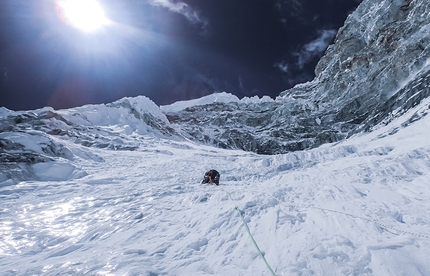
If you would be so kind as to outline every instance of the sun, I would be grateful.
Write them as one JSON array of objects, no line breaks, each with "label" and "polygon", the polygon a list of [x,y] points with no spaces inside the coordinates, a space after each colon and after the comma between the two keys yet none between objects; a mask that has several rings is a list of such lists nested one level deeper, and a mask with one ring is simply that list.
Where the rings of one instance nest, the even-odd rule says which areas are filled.
[{"label": "sun", "polygon": [[57,12],[61,20],[66,23],[85,32],[91,32],[96,30],[108,24],[109,20],[105,17],[104,12],[102,8],[99,3],[95,0],[58,0],[56,3]]}]

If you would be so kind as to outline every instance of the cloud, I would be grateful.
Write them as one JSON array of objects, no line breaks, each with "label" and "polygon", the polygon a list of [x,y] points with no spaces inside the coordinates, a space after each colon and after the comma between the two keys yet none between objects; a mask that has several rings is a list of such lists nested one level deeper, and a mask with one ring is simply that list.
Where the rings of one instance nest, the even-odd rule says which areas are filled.
[{"label": "cloud", "polygon": [[332,30],[323,30],[318,32],[318,37],[310,42],[303,45],[299,51],[292,54],[294,56],[287,57],[283,60],[274,64],[273,66],[281,71],[283,76],[283,80],[291,86],[293,86],[298,83],[302,83],[310,80],[314,77],[310,73],[304,70],[305,66],[316,58],[320,58],[324,53],[330,43],[331,43],[337,32],[338,31]]},{"label": "cloud", "polygon": [[330,43],[331,43],[337,32],[336,30],[323,30],[319,32],[319,37],[312,41],[304,45],[299,53],[295,53],[298,59],[297,64],[301,70],[306,64],[316,57],[320,57],[325,51]]},{"label": "cloud", "polygon": [[149,0],[149,3],[154,6],[158,6],[166,8],[173,12],[181,14],[187,18],[187,20],[193,24],[196,24],[201,25],[202,29],[205,29],[208,23],[209,23],[207,19],[202,17],[200,11],[192,7],[185,3],[180,1],[168,0]]},{"label": "cloud", "polygon": [[281,71],[285,73],[289,72],[289,65],[286,61],[282,61],[273,65]]}]

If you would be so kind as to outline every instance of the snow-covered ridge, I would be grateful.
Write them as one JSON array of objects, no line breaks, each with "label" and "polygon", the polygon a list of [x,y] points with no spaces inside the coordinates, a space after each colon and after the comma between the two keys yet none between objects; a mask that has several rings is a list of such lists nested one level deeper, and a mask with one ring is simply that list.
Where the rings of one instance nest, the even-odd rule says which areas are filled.
[{"label": "snow-covered ridge", "polygon": [[[171,127],[166,117],[160,110],[158,106],[146,97],[141,96],[134,98],[125,98],[109,104],[91,105],[58,111],[48,107],[32,111],[12,111],[5,108],[0,109],[0,170],[4,172],[0,173],[0,179],[5,180],[9,179],[14,183],[27,179],[56,179],[56,174],[62,175],[61,171],[66,172],[69,177],[75,177],[83,174],[73,164],[76,157],[85,159],[102,161],[102,159],[88,150],[81,149],[76,145],[82,145],[89,148],[102,148],[114,150],[135,150],[145,144],[137,138],[144,136],[156,139],[163,137],[179,137],[175,130]],[[43,173],[39,170],[33,170],[34,166],[39,163],[45,163]]]},{"label": "snow-covered ridge", "polygon": [[149,123],[141,120],[146,116],[149,116],[163,124],[169,124],[164,114],[161,112],[159,107],[150,99],[144,96],[138,96],[136,97],[126,97],[112,103],[97,105],[87,105],[80,107],[57,111],[73,122],[74,117],[69,114],[79,114],[80,119],[85,119],[83,120],[78,119],[77,123],[82,124],[88,124],[96,126],[120,125],[133,124],[134,122],[134,126],[137,131],[142,131],[145,133],[150,130],[141,129],[143,123]]},{"label": "snow-covered ridge", "polygon": [[232,103],[236,103],[255,104],[267,102],[273,102],[273,99],[267,96],[260,98],[258,96],[250,97],[245,97],[240,99],[236,96],[229,93],[223,92],[215,93],[196,99],[185,101],[179,101],[169,105],[160,106],[161,110],[165,113],[172,113],[181,111],[187,108],[207,105],[215,103],[226,103],[224,104]]}]

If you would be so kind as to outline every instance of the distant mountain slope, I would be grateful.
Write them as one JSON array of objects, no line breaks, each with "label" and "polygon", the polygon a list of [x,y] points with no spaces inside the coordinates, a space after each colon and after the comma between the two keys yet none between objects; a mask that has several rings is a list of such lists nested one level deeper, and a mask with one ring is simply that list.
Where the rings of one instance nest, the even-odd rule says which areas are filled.
[{"label": "distant mountain slope", "polygon": [[311,82],[300,84],[289,90],[282,92],[275,102],[247,103],[240,102],[204,104],[180,110],[166,112],[166,116],[172,124],[183,131],[183,135],[191,139],[225,148],[238,148],[264,154],[275,154],[315,147],[330,142],[338,141],[364,130],[368,131],[377,124],[404,113],[430,95],[430,5],[428,1],[420,0],[365,0],[347,19],[344,26],[339,30],[334,44],[330,46],[316,68],[316,78]]},{"label": "distant mountain slope", "polygon": [[73,171],[73,160],[78,156],[88,159],[100,159],[93,154],[76,148],[71,148],[70,143],[95,148],[117,150],[136,150],[143,142],[138,138],[143,135],[155,137],[178,137],[176,131],[171,127],[165,116],[155,104],[144,96],[133,98],[125,98],[109,104],[93,105],[88,105],[81,107],[57,111],[50,108],[45,108],[32,111],[11,111],[0,107],[0,181],[10,179],[16,181],[39,178],[32,168],[32,164],[41,163],[62,164],[61,168]]},{"label": "distant mountain slope", "polygon": [[[363,131],[370,131],[397,118],[430,96],[430,5],[428,1],[418,0],[365,0],[354,13],[350,15],[337,35],[334,44],[330,46],[316,68],[316,78],[311,82],[305,83],[283,92],[274,100],[267,98],[248,98],[240,99],[228,93],[218,93],[186,102],[179,102],[169,106],[158,107],[147,97],[125,98],[109,104],[91,105],[65,110],[56,111],[50,108],[16,112],[0,107],[0,165],[6,172],[6,178],[25,179],[31,170],[25,164],[48,162],[60,159],[70,164],[77,153],[62,144],[64,140],[88,147],[103,148],[115,150],[135,150],[141,145],[140,136],[167,137],[171,139],[187,139],[223,148],[241,149],[262,154],[277,154],[318,147],[323,144],[339,141]],[[418,120],[429,113],[422,111],[410,120]]]}]

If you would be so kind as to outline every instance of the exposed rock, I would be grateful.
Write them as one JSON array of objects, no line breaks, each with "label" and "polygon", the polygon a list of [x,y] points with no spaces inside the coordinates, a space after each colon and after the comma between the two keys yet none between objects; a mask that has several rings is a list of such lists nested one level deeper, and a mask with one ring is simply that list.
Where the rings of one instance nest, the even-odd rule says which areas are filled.
[{"label": "exposed rock", "polygon": [[[107,105],[92,105],[57,111],[50,108],[21,112],[14,112],[0,107],[0,163],[6,166],[38,163],[61,159],[73,160],[73,153],[60,141],[65,141],[85,146],[118,150],[134,150],[141,146],[142,141],[135,136],[170,137],[185,138],[224,148],[241,149],[262,154],[277,154],[317,147],[323,144],[339,141],[359,132],[372,130],[376,125],[388,123],[419,103],[430,95],[430,2],[425,0],[364,0],[353,14],[349,16],[335,38],[335,43],[329,47],[315,69],[316,77],[313,81],[298,85],[284,92],[275,100],[238,99],[234,96],[225,96],[225,101],[200,104],[204,100],[183,109],[174,108],[163,112],[152,101],[145,97],[125,98]],[[411,122],[425,116],[429,113],[423,112],[411,118]],[[211,95],[206,99],[217,99]]]},{"label": "exposed rock", "polygon": [[430,2],[423,0],[364,0],[353,14],[349,16],[337,35],[334,44],[330,46],[316,67],[316,78],[311,82],[300,84],[289,90],[282,92],[275,102],[231,104],[218,103],[190,108],[182,111],[166,113],[167,119],[188,138],[226,148],[237,148],[264,154],[275,154],[315,147],[327,143],[338,141],[360,131],[368,131],[388,118],[399,116],[429,96],[430,56]]}]

